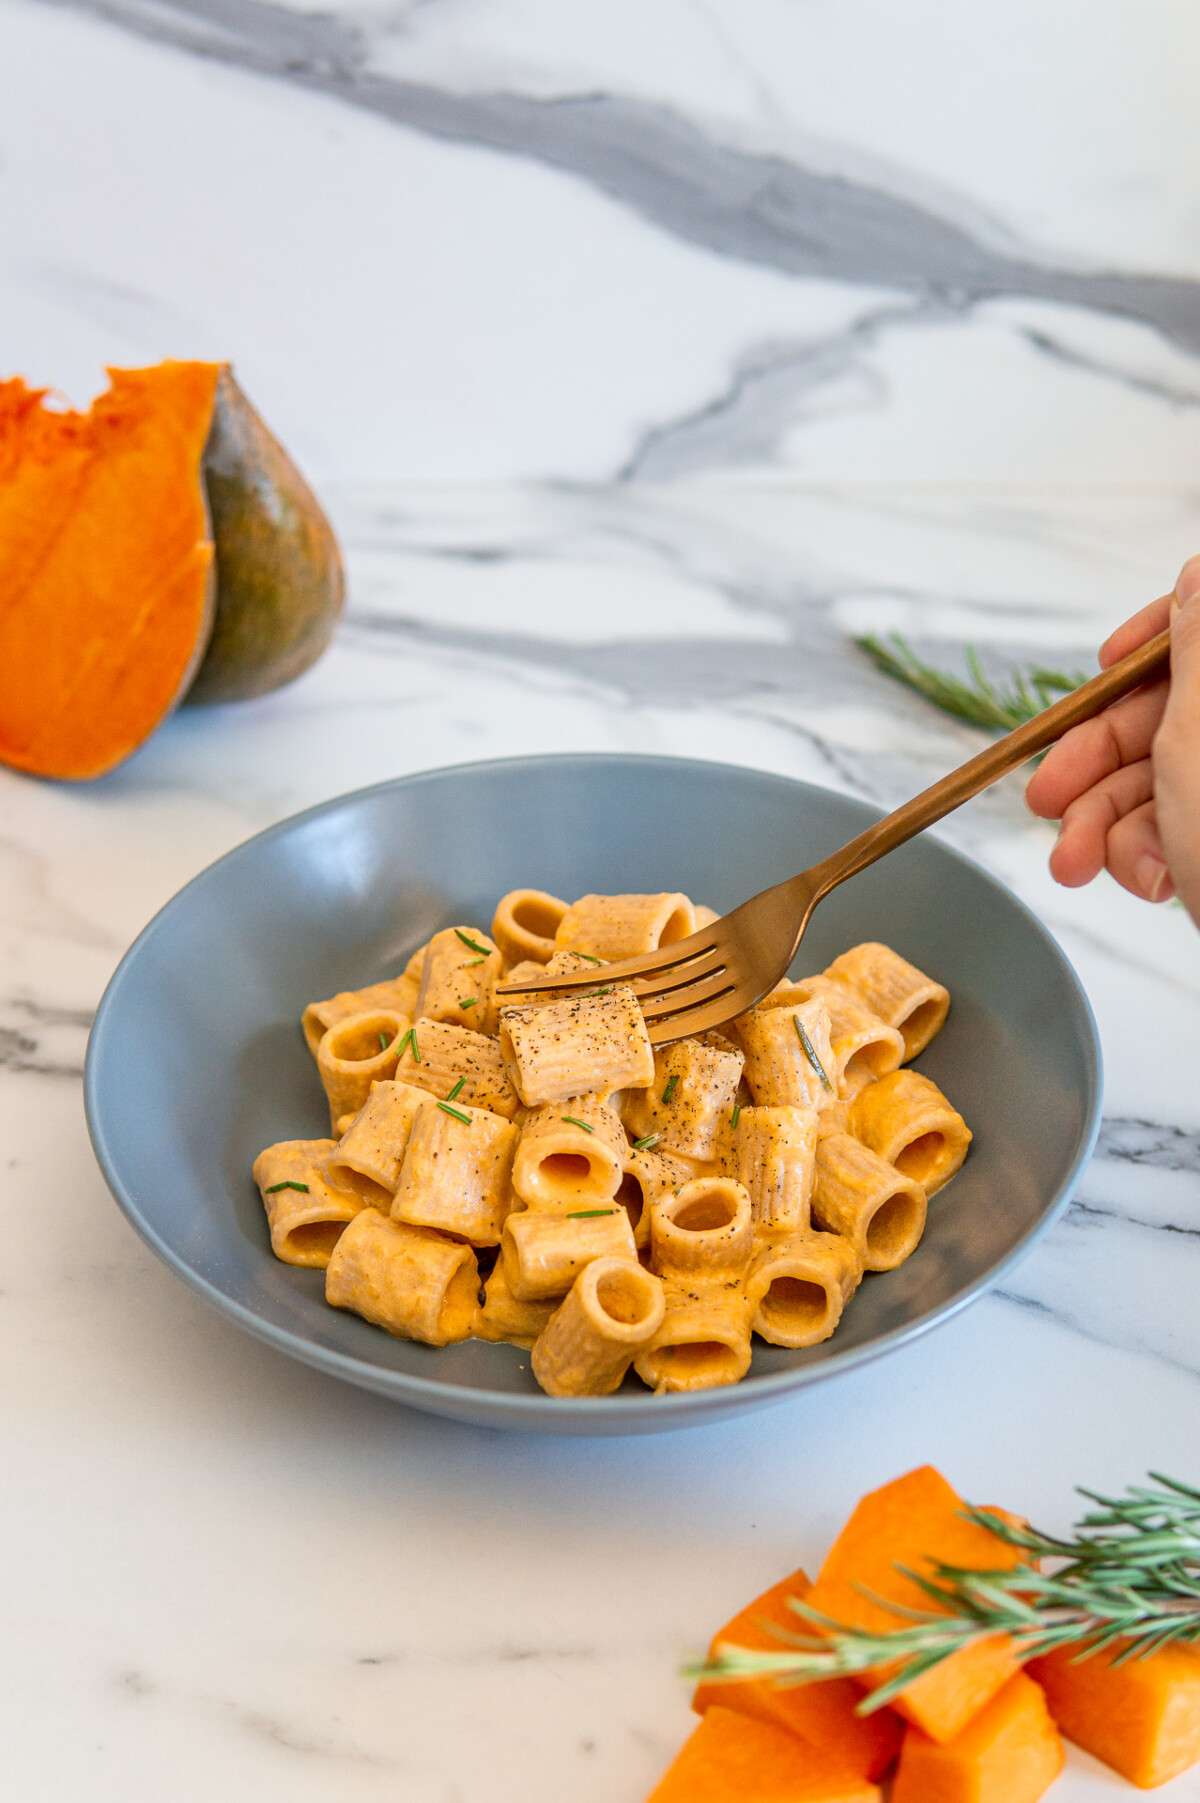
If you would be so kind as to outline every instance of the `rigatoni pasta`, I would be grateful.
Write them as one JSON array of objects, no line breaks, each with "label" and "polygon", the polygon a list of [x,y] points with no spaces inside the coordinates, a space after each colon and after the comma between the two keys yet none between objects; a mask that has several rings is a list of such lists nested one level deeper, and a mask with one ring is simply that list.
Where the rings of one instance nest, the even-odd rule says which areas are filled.
[{"label": "rigatoni pasta", "polygon": [[[566,1398],[611,1395],[632,1371],[659,1394],[737,1382],[751,1368],[753,1332],[772,1345],[801,1350],[830,1338],[865,1274],[892,1271],[919,1245],[929,1197],[942,1189],[966,1158],[971,1131],[940,1088],[904,1065],[942,1026],[950,998],[941,984],[875,941],[846,951],[822,974],[785,981],[734,1023],[654,1050],[633,988],[605,980],[605,963],[673,943],[714,915],[679,893],[583,897],[571,904],[531,888],[502,897],[489,935],[470,925],[448,926],[413,953],[401,975],[308,1004],[301,1024],[330,1108],[336,1138],[282,1141],[254,1163],[274,1253],[287,1264],[323,1270],[326,1299],[393,1334],[437,1347],[470,1338],[522,1347],[546,1393]],[[565,997],[544,990],[506,1002],[499,984],[592,970],[597,982]]]}]

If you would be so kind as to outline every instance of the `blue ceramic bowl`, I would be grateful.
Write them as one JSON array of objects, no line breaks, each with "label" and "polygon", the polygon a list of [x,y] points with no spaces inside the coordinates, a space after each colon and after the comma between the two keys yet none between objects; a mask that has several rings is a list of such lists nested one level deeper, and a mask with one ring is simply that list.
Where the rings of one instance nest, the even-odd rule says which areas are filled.
[{"label": "blue ceramic bowl", "polygon": [[634,1379],[609,1399],[556,1400],[537,1390],[525,1351],[473,1341],[439,1350],[401,1340],[323,1302],[323,1272],[294,1269],[274,1259],[250,1166],[259,1149],[280,1139],[328,1134],[327,1105],[297,1023],[306,1002],[394,974],[432,930],[459,921],[489,924],[496,900],[510,888],[531,885],[571,899],[583,893],[681,890],[721,911],[833,851],[877,816],[864,804],[796,781],[721,764],[632,756],[575,755],[480,763],[399,779],[311,809],[251,839],[192,880],[145,928],[110,981],[90,1037],[86,1105],[95,1152],[118,1204],[149,1245],[183,1279],[235,1323],[302,1361],[406,1404],[468,1422],[530,1431],[609,1435],[691,1425],[777,1399],[897,1348],[962,1308],[1010,1269],[1064,1206],[1095,1141],[1102,1088],[1096,1028],[1084,993],[1058,946],[1019,901],[973,863],[926,835],[838,889],[816,912],[796,966],[808,973],[857,941],[883,939],[951,989],[950,1021],[919,1062],[964,1114],[976,1137],[963,1172],[931,1202],[926,1234],[914,1257],[893,1273],[867,1276],[831,1341],[800,1353],[756,1344],[751,1374],[739,1386],[656,1398]]}]

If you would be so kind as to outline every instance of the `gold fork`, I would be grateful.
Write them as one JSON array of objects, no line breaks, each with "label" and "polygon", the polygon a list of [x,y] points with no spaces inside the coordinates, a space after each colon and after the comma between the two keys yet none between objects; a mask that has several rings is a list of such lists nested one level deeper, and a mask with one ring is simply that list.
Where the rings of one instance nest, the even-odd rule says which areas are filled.
[{"label": "gold fork", "polygon": [[499,986],[497,994],[515,1001],[528,992],[569,994],[629,980],[637,995],[655,1045],[721,1026],[757,1003],[789,969],[815,907],[828,893],[1059,739],[1070,727],[1089,719],[1167,666],[1171,634],[1168,630],[1010,733],[881,820],[817,865],[760,893],[693,935],[650,953],[613,962],[598,970]]}]

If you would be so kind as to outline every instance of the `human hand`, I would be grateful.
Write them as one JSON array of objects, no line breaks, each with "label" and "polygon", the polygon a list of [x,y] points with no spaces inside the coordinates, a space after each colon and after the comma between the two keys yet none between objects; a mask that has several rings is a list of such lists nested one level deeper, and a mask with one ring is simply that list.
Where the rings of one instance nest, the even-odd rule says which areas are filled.
[{"label": "human hand", "polygon": [[1200,925],[1200,555],[1185,563],[1173,594],[1160,597],[1116,630],[1100,649],[1100,664],[1107,668],[1171,624],[1171,677],[1147,685],[1066,734],[1047,756],[1026,787],[1026,800],[1034,814],[1062,822],[1050,862],[1051,875],[1066,887],[1084,885],[1105,868],[1131,893],[1150,901],[1165,901],[1177,893]]}]

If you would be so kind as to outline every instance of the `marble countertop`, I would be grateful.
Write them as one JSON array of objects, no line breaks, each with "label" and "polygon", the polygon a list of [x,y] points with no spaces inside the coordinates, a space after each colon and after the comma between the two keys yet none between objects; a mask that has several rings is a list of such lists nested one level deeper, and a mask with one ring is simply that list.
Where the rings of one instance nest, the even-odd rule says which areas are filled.
[{"label": "marble countertop", "polygon": [[[429,0],[311,14],[254,0],[0,2],[0,316],[10,365],[86,400],[104,363],[233,354],[248,391],[311,472],[343,538],[351,593],[330,654],[296,685],[253,705],[177,714],[122,770],[83,788],[0,774],[0,1292],[5,1794],[18,1803],[111,1803],[152,1790],[176,1802],[639,1803],[690,1728],[680,1661],[746,1598],[801,1562],[812,1569],[859,1492],[928,1459],[966,1494],[1065,1527],[1076,1483],[1119,1488],[1153,1468],[1196,1481],[1200,1409],[1200,938],[1179,908],[1144,908],[1106,881],[1065,893],[1045,873],[1050,837],[1008,781],[940,829],[1014,889],[1056,934],[1093,999],[1108,1068],[1104,1132],[1069,1212],[998,1291],[911,1348],[772,1409],[714,1427],[630,1441],[572,1442],[477,1432],[396,1408],[286,1361],[209,1311],[132,1236],[103,1187],[84,1128],[79,1078],[91,1012],[129,940],[184,880],[252,832],[311,802],[399,773],[477,758],[561,749],[640,750],[744,762],[893,804],[976,749],[982,739],[876,674],[850,642],[863,629],[900,629],[931,655],[1087,665],[1098,639],[1200,546],[1200,237],[1194,117],[1180,82],[1200,26],[1151,0],[1133,32],[1123,8],[987,6],[947,27],[943,8],[865,0],[837,9],[766,0],[563,9],[529,0]],[[1133,1793],[1097,1763],[1070,1749],[1061,1803]],[[1047,71],[1086,26],[1091,48],[1064,100]],[[1022,110],[1021,143],[1008,142],[1003,101]],[[1161,1793],[1200,1799],[1196,1772]]]}]

